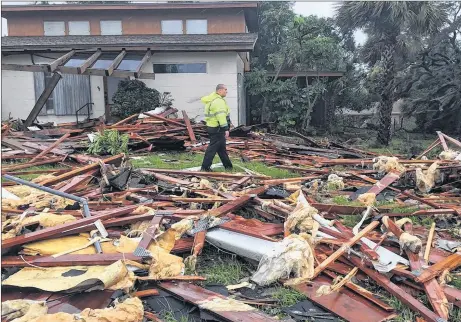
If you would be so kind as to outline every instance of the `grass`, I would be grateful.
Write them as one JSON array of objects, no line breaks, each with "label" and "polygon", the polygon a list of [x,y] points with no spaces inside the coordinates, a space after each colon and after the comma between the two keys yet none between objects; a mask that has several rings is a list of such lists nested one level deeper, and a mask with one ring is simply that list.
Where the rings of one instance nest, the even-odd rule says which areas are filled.
[{"label": "grass", "polygon": [[291,288],[280,286],[282,287],[278,287],[272,295],[272,297],[278,300],[281,307],[288,307],[293,305],[299,302],[307,299],[307,297],[303,294]]},{"label": "grass", "polygon": [[[16,172],[32,171],[49,170],[58,170],[66,168],[59,165],[42,165],[40,166],[35,166],[23,169],[13,171]],[[21,175],[17,176],[17,177],[30,181],[42,175],[46,175],[46,173],[39,173],[35,174]],[[9,164],[1,163],[4,166],[11,165]],[[15,165],[18,164],[22,164],[20,163],[14,163]]]},{"label": "grass", "polygon": [[[203,159],[203,154],[193,153],[156,153],[151,155],[143,157],[132,159],[132,163],[135,168],[148,168],[171,169],[180,170],[188,168],[201,166]],[[287,178],[300,176],[293,172],[275,167],[271,167],[261,162],[244,162],[237,158],[231,158],[234,166],[233,173],[242,172],[245,171],[239,167],[242,167],[255,172],[275,178]],[[212,163],[220,163],[220,158],[216,155]],[[225,171],[225,168],[220,167],[213,170],[218,172]]]},{"label": "grass", "polygon": [[454,276],[451,282],[447,283],[452,286],[453,286],[458,289],[461,289],[461,277],[455,276]]},{"label": "grass", "polygon": [[165,322],[189,322],[189,318],[186,316],[181,316],[181,318],[179,320],[175,318],[173,312],[169,311],[165,311],[161,313],[162,319]]},{"label": "grass", "polygon": [[391,297],[387,299],[388,304],[393,307],[397,314],[400,314],[396,317],[395,317],[393,321],[400,322],[416,321],[417,314],[411,310],[398,299],[396,297],[392,296]]},{"label": "grass", "polygon": [[362,217],[361,215],[344,215],[343,217],[342,215],[342,220],[341,220],[344,225],[348,227],[353,227],[358,223],[359,223]]},{"label": "grass", "polygon": [[238,259],[236,256],[229,255],[225,253],[221,253],[215,248],[208,246],[206,246],[203,250],[200,256],[199,255],[196,269],[198,274],[207,278],[206,283],[213,284],[218,284],[229,285],[238,284],[240,280],[248,276],[249,276],[249,270],[247,264]]},{"label": "grass", "polygon": [[[436,138],[428,139],[422,139],[420,134],[417,137],[411,138],[394,137],[390,143],[388,147],[379,146],[374,142],[370,142],[366,148],[369,151],[385,155],[396,155],[400,154],[404,155],[413,154],[418,154],[424,151],[430,144],[434,142]],[[438,154],[437,151],[431,152],[433,156]]]}]

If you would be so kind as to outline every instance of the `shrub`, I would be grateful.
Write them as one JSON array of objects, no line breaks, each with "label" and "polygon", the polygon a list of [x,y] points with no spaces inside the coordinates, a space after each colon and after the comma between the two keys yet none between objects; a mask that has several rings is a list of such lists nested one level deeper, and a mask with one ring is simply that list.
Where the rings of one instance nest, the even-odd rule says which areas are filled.
[{"label": "shrub", "polygon": [[96,133],[94,140],[90,143],[87,151],[91,154],[103,155],[107,154],[114,155],[121,153],[128,153],[128,147],[129,135],[127,134],[120,135],[120,133],[116,130],[103,130],[103,133]]},{"label": "shrub", "polygon": [[125,118],[131,115],[151,110],[159,106],[160,93],[155,89],[147,87],[145,83],[139,80],[124,80],[119,82],[118,88],[113,97],[114,104],[111,111],[111,114],[121,118]]}]

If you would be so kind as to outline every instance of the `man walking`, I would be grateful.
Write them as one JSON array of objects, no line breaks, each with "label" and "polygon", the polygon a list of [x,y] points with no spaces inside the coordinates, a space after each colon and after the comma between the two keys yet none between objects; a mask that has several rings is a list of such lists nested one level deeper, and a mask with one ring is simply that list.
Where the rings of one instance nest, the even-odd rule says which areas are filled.
[{"label": "man walking", "polygon": [[209,95],[201,98],[201,100],[205,105],[205,120],[207,127],[207,131],[209,135],[210,141],[201,166],[202,171],[211,171],[211,166],[214,158],[217,153],[225,169],[229,170],[233,167],[226,150],[226,138],[229,137],[229,129],[231,124],[230,119],[230,110],[224,98],[227,94],[227,87],[221,83],[216,86],[216,91]]}]

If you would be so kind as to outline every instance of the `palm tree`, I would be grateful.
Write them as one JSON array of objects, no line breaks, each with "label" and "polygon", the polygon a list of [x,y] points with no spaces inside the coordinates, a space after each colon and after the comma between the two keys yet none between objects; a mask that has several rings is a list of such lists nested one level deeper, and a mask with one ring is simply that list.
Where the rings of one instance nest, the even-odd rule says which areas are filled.
[{"label": "palm tree", "polygon": [[369,37],[362,49],[363,58],[370,66],[374,65],[378,75],[375,89],[380,98],[378,111],[379,117],[378,135],[377,139],[380,144],[388,145],[391,137],[391,117],[394,100],[395,80],[397,71],[396,62],[411,48],[409,40],[423,41],[425,36],[437,32],[444,23],[446,19],[445,11],[435,2],[391,1],[359,1],[355,2],[345,2],[337,7],[336,20],[339,27],[348,32],[355,29],[363,29]]}]

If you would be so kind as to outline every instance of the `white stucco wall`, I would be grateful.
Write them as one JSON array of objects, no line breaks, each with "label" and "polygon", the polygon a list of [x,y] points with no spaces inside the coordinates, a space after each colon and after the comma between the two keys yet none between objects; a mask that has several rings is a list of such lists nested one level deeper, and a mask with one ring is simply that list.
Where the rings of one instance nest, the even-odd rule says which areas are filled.
[{"label": "white stucco wall", "polygon": [[186,110],[190,118],[198,117],[195,120],[200,120],[204,118],[204,107],[199,98],[214,91],[217,84],[222,83],[226,85],[228,89],[228,93],[226,99],[231,111],[231,119],[234,124],[238,124],[237,80],[237,72],[236,57],[238,56],[236,52],[205,53],[201,52],[194,53],[154,53],[149,63],[142,70],[146,72],[153,72],[153,63],[194,63],[207,62],[207,74],[156,74],[155,80],[143,80],[148,86],[156,89],[161,92],[171,92],[174,99],[173,106],[179,110]]},{"label": "white stucco wall", "polygon": [[[200,52],[190,53],[154,53],[148,64],[143,67],[143,72],[153,72],[153,63],[190,63],[207,62],[207,74],[157,74],[155,80],[142,79],[148,86],[156,89],[161,92],[171,92],[174,99],[173,106],[179,110],[186,110],[190,118],[203,119],[203,105],[200,101],[200,97],[207,95],[214,91],[217,84],[224,83],[228,88],[228,95],[226,99],[231,109],[231,119],[234,124],[238,124],[239,118],[237,95],[237,70],[242,70],[241,61],[236,52],[204,53]],[[10,113],[12,117],[25,119],[33,107],[38,97],[35,97],[33,72],[2,71],[2,120],[7,119]],[[104,115],[104,89],[103,76],[90,76],[91,90],[91,99],[94,104],[92,117],[98,117]],[[54,122],[59,123],[75,121],[75,116],[60,116],[48,115],[38,117],[39,122]],[[31,64],[30,54],[3,57],[2,63],[25,64]],[[34,56],[35,63],[44,63],[53,60]],[[57,57],[56,55],[46,54],[50,57]]]}]

